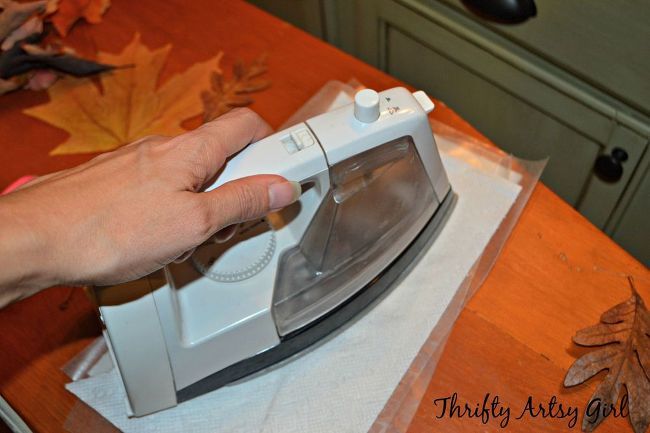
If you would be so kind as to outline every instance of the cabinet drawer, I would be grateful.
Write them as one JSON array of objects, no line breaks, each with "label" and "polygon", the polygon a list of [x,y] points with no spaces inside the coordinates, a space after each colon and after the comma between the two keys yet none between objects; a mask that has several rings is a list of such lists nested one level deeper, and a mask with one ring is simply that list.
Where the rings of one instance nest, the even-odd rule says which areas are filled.
[{"label": "cabinet drawer", "polygon": [[650,267],[650,154],[646,154],[644,160],[644,169],[642,173],[639,173],[640,181],[637,185],[633,185],[629,193],[629,198],[621,210],[621,218],[612,220],[612,236],[615,241],[622,245],[632,254],[648,267]]},{"label": "cabinet drawer", "polygon": [[[501,34],[570,71],[646,114],[650,114],[650,81],[648,77],[650,69],[650,7],[648,0],[620,0],[616,2],[609,0],[536,0],[537,16],[519,25],[512,26],[489,23],[476,18],[462,6],[460,0],[438,0],[446,3],[488,26]],[[431,5],[437,0],[421,0],[423,4]]]}]

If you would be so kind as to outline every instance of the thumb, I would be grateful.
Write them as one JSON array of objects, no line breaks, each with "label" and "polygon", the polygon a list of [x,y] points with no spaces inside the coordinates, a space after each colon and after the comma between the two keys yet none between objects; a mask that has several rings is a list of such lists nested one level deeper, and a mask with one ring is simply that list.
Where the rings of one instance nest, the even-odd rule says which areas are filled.
[{"label": "thumb", "polygon": [[271,211],[280,209],[294,202],[301,196],[301,185],[297,182],[289,181],[278,175],[257,175],[239,179],[226,183],[211,191],[202,193],[209,209],[210,219],[215,231],[232,224],[262,217]]}]

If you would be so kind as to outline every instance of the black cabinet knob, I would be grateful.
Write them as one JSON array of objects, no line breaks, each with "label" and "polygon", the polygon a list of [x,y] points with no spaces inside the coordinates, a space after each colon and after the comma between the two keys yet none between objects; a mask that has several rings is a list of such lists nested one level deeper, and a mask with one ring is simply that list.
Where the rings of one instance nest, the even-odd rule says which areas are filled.
[{"label": "black cabinet knob", "polygon": [[534,0],[461,0],[465,7],[480,17],[490,21],[505,24],[516,24],[521,23],[532,17],[536,16],[537,11]]},{"label": "black cabinet knob", "polygon": [[613,183],[621,179],[623,172],[623,162],[627,161],[628,155],[625,150],[617,147],[613,149],[609,155],[604,154],[597,157],[594,168],[595,174],[602,180],[606,182]]}]

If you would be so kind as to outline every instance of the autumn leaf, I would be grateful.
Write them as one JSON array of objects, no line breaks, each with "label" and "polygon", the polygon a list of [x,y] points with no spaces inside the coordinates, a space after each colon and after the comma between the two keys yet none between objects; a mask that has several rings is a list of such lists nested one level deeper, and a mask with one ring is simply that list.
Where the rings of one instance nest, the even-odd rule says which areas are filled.
[{"label": "autumn leaf", "polygon": [[70,29],[79,19],[84,18],[87,22],[95,24],[101,22],[103,15],[110,6],[110,0],[59,0],[57,9],[50,19],[56,30],[62,36],[66,36]]},{"label": "autumn leaf", "polygon": [[119,54],[98,53],[98,62],[119,65],[133,65],[133,67],[117,70],[100,77],[101,89],[90,79],[62,79],[48,89],[50,102],[24,111],[25,113],[69,132],[70,137],[49,153],[53,155],[102,152],[111,150],[150,134],[175,135],[184,132],[180,122],[202,113],[201,91],[209,86],[210,73],[219,67],[218,63],[221,54],[207,61],[194,64],[184,72],[174,76],[159,86],[158,77],[171,48],[170,45],[151,51],[140,42],[140,38],[137,34],[132,42]]},{"label": "autumn leaf", "polygon": [[245,65],[242,61],[237,61],[233,67],[231,79],[226,79],[220,71],[213,72],[211,76],[211,90],[203,92],[201,96],[204,107],[204,122],[210,121],[235,107],[240,107],[250,105],[253,101],[249,94],[265,89],[270,85],[270,81],[259,77],[267,71],[266,60],[266,56],[262,55],[249,65]]},{"label": "autumn leaf", "polygon": [[[595,403],[600,402],[600,408],[612,408],[619,400],[619,395],[623,384],[627,391],[629,410],[629,417],[635,433],[645,433],[650,425],[650,313],[634,287],[633,280],[629,278],[632,294],[631,298],[603,313],[599,324],[578,331],[572,340],[577,344],[583,346],[604,346],[579,358],[570,368],[565,378],[564,385],[568,387],[577,385],[588,380],[601,371],[608,370],[606,377],[597,387],[589,402],[587,407],[596,407]],[[582,431],[592,432],[603,420],[605,415],[602,410],[590,417],[585,414],[582,425]]]}]

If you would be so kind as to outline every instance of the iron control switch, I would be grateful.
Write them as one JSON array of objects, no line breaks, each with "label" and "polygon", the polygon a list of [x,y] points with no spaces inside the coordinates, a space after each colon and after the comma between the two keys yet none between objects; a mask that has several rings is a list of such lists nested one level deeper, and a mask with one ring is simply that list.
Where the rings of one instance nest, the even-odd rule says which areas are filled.
[{"label": "iron control switch", "polygon": [[369,89],[363,89],[355,94],[354,103],[354,115],[357,120],[364,123],[371,123],[378,119],[380,114],[379,101],[379,96],[376,91]]},{"label": "iron control switch", "polygon": [[413,96],[417,101],[424,111],[428,114],[434,109],[434,104],[431,100],[426,94],[425,92],[421,91],[417,91],[413,93]]},{"label": "iron control switch", "polygon": [[304,128],[295,131],[281,140],[284,146],[286,151],[290,154],[292,154],[315,144],[315,140],[311,133],[308,129]]}]

